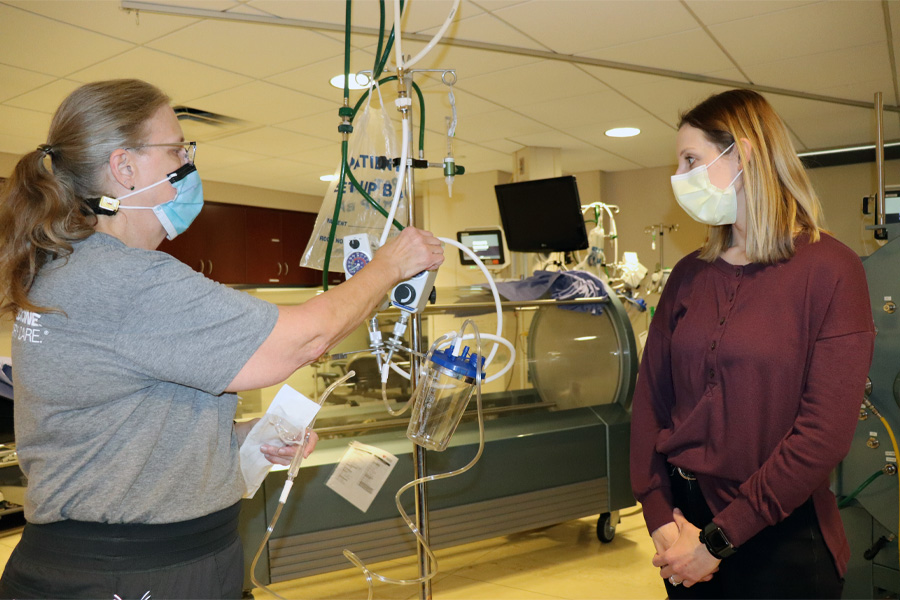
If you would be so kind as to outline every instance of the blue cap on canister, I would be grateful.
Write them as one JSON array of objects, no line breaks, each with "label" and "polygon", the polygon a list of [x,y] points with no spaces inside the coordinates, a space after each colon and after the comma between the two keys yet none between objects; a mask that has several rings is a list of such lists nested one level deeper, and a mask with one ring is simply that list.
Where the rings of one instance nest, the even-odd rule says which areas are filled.
[{"label": "blue cap on canister", "polygon": [[[463,376],[474,379],[476,376],[476,362],[479,358],[476,353],[469,354],[470,347],[465,346],[461,355],[457,356],[452,355],[452,346],[442,351],[436,351],[432,354],[431,361],[440,366]],[[481,361],[482,377],[485,360],[482,356],[479,361]]]}]

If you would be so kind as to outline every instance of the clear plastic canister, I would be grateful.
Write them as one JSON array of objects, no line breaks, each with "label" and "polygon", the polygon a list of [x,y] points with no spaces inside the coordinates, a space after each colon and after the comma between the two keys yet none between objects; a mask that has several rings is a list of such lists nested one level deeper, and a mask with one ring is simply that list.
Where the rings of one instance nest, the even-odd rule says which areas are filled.
[{"label": "clear plastic canister", "polygon": [[[443,451],[447,446],[461,419],[475,386],[476,368],[479,358],[476,354],[469,354],[469,348],[465,347],[461,355],[453,356],[450,348],[434,352],[418,387],[406,436],[413,442],[430,450]],[[484,358],[479,359],[483,367]]]}]

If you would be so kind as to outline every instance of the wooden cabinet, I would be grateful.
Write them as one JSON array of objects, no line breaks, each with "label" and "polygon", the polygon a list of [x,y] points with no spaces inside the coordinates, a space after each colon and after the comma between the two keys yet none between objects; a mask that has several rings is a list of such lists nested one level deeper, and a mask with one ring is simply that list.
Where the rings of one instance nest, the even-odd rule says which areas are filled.
[{"label": "wooden cabinet", "polygon": [[[247,207],[246,223],[247,227],[246,245],[247,255],[247,283],[272,284],[291,286],[317,287],[322,285],[321,271],[299,266],[304,251],[314,229],[316,214],[254,207]],[[344,279],[342,274],[330,273],[329,284],[339,283]]]},{"label": "wooden cabinet", "polygon": [[158,249],[172,255],[213,280],[228,284],[238,284],[245,283],[246,265],[246,254],[244,246],[246,237],[246,206],[207,202],[198,216],[187,231],[172,240],[165,240]]},{"label": "wooden cabinet", "polygon": [[[317,287],[322,285],[322,271],[299,267],[302,256],[313,230],[317,214],[311,213],[210,202],[206,202],[200,214],[188,230],[171,241],[165,240],[158,249],[172,255],[212,279],[227,284],[295,286],[300,287]],[[339,284],[344,278],[342,274],[330,273],[329,284]]]}]

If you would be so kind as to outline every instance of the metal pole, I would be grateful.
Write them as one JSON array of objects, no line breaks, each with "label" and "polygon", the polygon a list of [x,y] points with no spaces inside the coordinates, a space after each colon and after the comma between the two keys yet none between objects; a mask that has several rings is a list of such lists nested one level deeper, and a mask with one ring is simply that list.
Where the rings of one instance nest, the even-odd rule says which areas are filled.
[{"label": "metal pole", "polygon": [[884,171],[884,138],[883,115],[883,103],[882,92],[876,92],[875,97],[876,127],[877,142],[876,140],[876,156],[878,188],[876,218],[876,225],[885,225],[885,194]]},{"label": "metal pole", "polygon": [[[415,515],[416,525],[424,540],[430,544],[426,485],[422,483],[414,487]],[[408,224],[415,227],[415,184],[414,169],[408,166],[406,174],[408,197]],[[413,466],[415,480],[427,476],[426,449],[414,443]],[[421,316],[415,312],[411,319],[411,349],[423,354],[421,331]],[[420,577],[425,576],[430,570],[430,559],[421,544],[417,544],[417,557]],[[408,110],[409,126],[408,131],[409,157],[412,158],[415,137],[413,130],[413,112],[411,104]],[[431,580],[420,583],[419,596],[420,600],[431,600],[432,596]],[[412,74],[407,72],[400,77],[400,89],[405,91],[406,96],[410,98]],[[411,387],[415,388],[419,370],[418,359],[414,358],[410,363],[410,375]]]}]

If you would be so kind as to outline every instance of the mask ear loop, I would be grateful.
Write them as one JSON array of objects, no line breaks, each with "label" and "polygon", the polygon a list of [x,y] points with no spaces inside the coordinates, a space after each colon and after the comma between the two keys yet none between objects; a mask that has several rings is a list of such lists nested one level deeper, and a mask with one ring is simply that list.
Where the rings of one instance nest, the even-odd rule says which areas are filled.
[{"label": "mask ear loop", "polygon": [[[168,182],[176,176],[175,172],[169,174],[166,178],[139,190],[134,191],[115,200],[120,202],[124,199],[145,191],[167,182]],[[117,209],[126,209],[139,210],[143,209],[148,210],[152,210],[156,207],[134,206],[123,206],[120,204]]]}]

